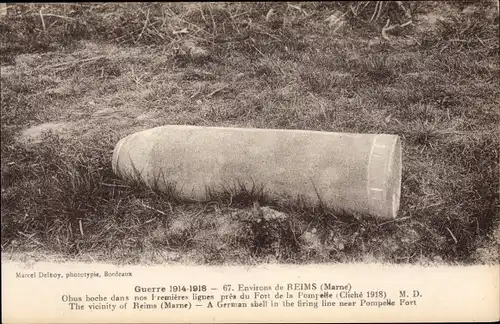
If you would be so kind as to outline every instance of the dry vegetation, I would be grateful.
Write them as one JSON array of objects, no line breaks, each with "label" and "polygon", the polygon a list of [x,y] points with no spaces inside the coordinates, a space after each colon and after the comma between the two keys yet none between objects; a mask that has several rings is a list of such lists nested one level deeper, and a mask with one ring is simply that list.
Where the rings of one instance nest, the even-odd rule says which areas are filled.
[{"label": "dry vegetation", "polygon": [[[181,262],[203,264],[231,264],[372,261],[400,263],[461,263],[498,262],[499,226],[499,121],[498,2],[485,1],[469,2],[363,2],[261,3],[20,4],[8,5],[8,13],[0,18],[1,89],[2,257],[56,258],[132,263]],[[178,200],[173,193],[159,193],[116,178],[111,171],[111,152],[117,140],[132,132],[165,124],[311,129],[325,131],[391,133],[402,136],[404,148],[402,204],[398,221],[385,222],[354,218],[324,210],[275,205],[250,192],[230,200],[219,197],[208,203],[189,203]],[[258,198],[280,213],[251,204]]]}]

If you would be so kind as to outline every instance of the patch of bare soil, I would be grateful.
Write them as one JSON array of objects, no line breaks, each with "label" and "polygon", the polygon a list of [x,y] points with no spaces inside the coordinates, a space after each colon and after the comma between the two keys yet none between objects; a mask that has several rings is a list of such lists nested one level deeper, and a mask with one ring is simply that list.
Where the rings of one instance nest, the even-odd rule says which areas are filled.
[{"label": "patch of bare soil", "polygon": [[50,122],[33,126],[28,128],[21,132],[17,139],[21,143],[27,145],[39,144],[43,142],[44,136],[51,134],[55,134],[62,138],[67,138],[71,137],[72,130],[76,128],[76,124],[69,122],[62,122],[54,123]]}]

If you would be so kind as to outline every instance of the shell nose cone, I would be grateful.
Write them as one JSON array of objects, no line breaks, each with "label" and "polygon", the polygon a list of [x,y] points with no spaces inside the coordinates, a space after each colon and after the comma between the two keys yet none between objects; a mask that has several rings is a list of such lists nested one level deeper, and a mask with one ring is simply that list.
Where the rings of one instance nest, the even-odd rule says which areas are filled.
[{"label": "shell nose cone", "polygon": [[118,175],[119,173],[119,167],[118,163],[120,155],[120,151],[123,145],[128,138],[130,136],[126,136],[128,137],[123,138],[120,140],[119,140],[114,149],[112,157],[112,169],[114,173]]}]

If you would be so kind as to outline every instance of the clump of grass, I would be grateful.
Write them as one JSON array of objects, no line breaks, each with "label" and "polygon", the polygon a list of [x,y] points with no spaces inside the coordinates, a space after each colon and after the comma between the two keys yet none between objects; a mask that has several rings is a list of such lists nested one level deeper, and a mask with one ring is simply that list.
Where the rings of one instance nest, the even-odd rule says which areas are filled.
[{"label": "clump of grass", "polygon": [[168,194],[155,188],[147,189],[133,182],[123,182],[112,173],[109,156],[101,151],[82,152],[82,146],[67,150],[67,144],[53,134],[48,134],[44,139],[43,147],[39,146],[29,150],[17,147],[15,152],[9,151],[11,159],[13,154],[18,154],[15,162],[7,172],[12,176],[9,183],[2,182],[2,246],[20,238],[31,238],[31,243],[54,252],[76,254],[86,251],[94,251],[104,247],[109,251],[119,248],[122,252],[128,248],[140,248],[141,242],[127,242],[128,238],[133,237],[140,229],[142,221],[147,227],[148,221],[145,217],[153,216],[164,223],[166,213],[161,210],[169,210],[175,203]]},{"label": "clump of grass", "polygon": [[264,205],[271,202],[270,197],[265,193],[265,188],[261,185],[253,183],[250,187],[242,180],[237,181],[232,185],[222,185],[221,188],[213,188],[207,187],[206,189],[207,201],[219,201],[227,203],[230,207],[232,205],[246,207],[252,206],[255,202]]}]

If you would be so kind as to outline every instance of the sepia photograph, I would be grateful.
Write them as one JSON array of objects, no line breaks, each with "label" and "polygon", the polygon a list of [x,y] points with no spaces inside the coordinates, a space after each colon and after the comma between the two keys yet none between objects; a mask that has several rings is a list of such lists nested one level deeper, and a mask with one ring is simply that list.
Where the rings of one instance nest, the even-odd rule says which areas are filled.
[{"label": "sepia photograph", "polygon": [[[394,266],[498,266],[500,259],[499,151],[500,147],[499,0],[470,1],[211,2],[9,3],[0,6],[1,132],[1,263],[78,263],[152,267],[160,265],[248,267],[267,265],[299,266],[337,264],[388,264]],[[113,275],[128,276],[125,267]]]},{"label": "sepia photograph", "polygon": [[[182,262],[193,264],[231,264],[378,261],[397,263],[471,263],[498,262],[499,226],[498,200],[499,177],[498,2],[377,2],[260,3],[208,3],[8,4],[1,22],[1,57],[2,257],[60,261],[73,259],[137,264]],[[366,187],[379,185],[379,192]]]}]

